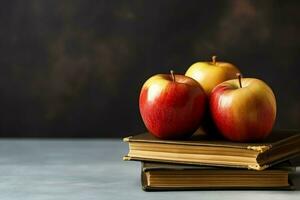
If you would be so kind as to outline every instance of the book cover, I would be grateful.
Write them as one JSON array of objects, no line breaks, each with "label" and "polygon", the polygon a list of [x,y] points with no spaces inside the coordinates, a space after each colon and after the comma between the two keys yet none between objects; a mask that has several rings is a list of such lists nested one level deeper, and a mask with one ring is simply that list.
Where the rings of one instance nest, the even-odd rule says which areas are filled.
[{"label": "book cover", "polygon": [[220,166],[242,168],[246,168],[256,170],[263,170],[275,164],[297,156],[300,154],[300,135],[298,131],[274,131],[264,142],[256,143],[243,143],[224,141],[226,140],[212,138],[205,134],[196,134],[187,140],[161,140],[154,137],[150,134],[146,133],[130,137],[124,138],[124,141],[129,143],[129,151],[128,155],[124,157],[124,160],[128,160],[149,161],[184,164],[201,165]]},{"label": "book cover", "polygon": [[288,175],[292,173],[296,170],[288,161],[281,164],[262,171],[257,171],[242,169],[236,169],[220,167],[200,166],[170,164],[146,162],[142,162],[142,176],[141,180],[143,189],[147,191],[158,190],[187,190],[210,189],[293,189],[293,185]]}]

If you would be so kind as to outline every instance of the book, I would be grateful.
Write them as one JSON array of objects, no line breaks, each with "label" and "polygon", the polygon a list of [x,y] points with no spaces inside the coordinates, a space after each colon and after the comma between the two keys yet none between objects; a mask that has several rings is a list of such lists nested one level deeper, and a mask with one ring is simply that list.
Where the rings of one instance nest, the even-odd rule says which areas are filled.
[{"label": "book", "polygon": [[156,190],[177,190],[220,189],[293,189],[293,185],[288,175],[295,171],[295,167],[293,167],[287,162],[263,171],[258,171],[242,169],[236,169],[220,167],[198,166],[169,164],[145,162],[142,162],[142,188],[147,191]]},{"label": "book", "polygon": [[124,138],[123,140],[129,144],[129,153],[122,159],[126,160],[149,161],[160,162],[199,165],[220,166],[242,168],[246,168],[256,170],[263,170],[273,165],[282,161],[287,160],[300,154],[300,133],[297,131],[274,131],[263,143],[245,143],[231,142],[220,139],[216,139],[206,134],[194,134],[190,139],[184,140],[164,140],[158,139],[148,133],[138,135]]}]

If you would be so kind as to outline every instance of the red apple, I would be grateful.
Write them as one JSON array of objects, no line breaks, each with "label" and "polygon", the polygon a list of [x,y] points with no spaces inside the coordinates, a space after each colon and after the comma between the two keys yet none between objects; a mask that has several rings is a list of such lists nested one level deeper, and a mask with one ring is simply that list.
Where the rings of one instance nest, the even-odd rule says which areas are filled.
[{"label": "red apple", "polygon": [[275,121],[276,115],[276,99],[271,89],[267,84],[260,80],[252,78],[241,78],[241,74],[238,74],[238,79],[235,79],[223,82],[213,89],[210,98],[210,109],[212,118],[220,133],[226,138],[233,141],[242,142],[260,141],[267,137],[271,131]]},{"label": "red apple", "polygon": [[171,74],[159,74],[151,77],[145,82],[141,90],[139,101],[140,112],[144,123],[149,132],[155,136],[162,139],[172,139],[185,138],[192,135],[194,131],[198,128],[202,119],[205,108],[205,93],[200,84],[192,78],[182,75],[174,75],[171,70]]}]

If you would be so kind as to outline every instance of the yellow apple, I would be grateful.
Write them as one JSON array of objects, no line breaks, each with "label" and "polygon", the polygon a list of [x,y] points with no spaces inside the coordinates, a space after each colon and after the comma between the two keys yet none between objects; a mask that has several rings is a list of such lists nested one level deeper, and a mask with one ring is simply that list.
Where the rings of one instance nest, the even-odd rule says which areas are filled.
[{"label": "yellow apple", "polygon": [[207,96],[209,97],[211,92],[215,86],[225,81],[236,78],[236,74],[240,72],[237,67],[230,63],[216,61],[216,56],[213,56],[211,62],[197,62],[190,66],[185,75],[194,79],[201,84]]}]

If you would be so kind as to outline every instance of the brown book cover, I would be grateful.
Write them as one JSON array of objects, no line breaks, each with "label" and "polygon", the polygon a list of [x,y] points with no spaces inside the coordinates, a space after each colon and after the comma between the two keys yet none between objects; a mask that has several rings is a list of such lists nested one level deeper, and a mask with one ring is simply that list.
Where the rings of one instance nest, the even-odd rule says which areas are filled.
[{"label": "brown book cover", "polygon": [[257,171],[242,169],[236,169],[220,167],[198,166],[170,164],[146,162],[142,162],[142,176],[141,178],[142,188],[147,191],[164,190],[178,190],[221,189],[293,189],[293,185],[288,175],[296,170],[289,162],[285,162],[269,169],[261,171]]},{"label": "brown book cover", "polygon": [[287,160],[300,154],[300,131],[274,131],[264,142],[258,143],[245,143],[231,142],[220,139],[216,139],[204,134],[194,134],[189,140],[161,140],[154,137],[148,133],[138,135],[124,138],[124,141],[129,143],[129,151],[128,155],[124,157],[124,160],[130,160],[147,161],[173,163],[199,165],[222,166],[229,167],[246,168],[256,170],[263,170],[273,165],[282,161]]}]

